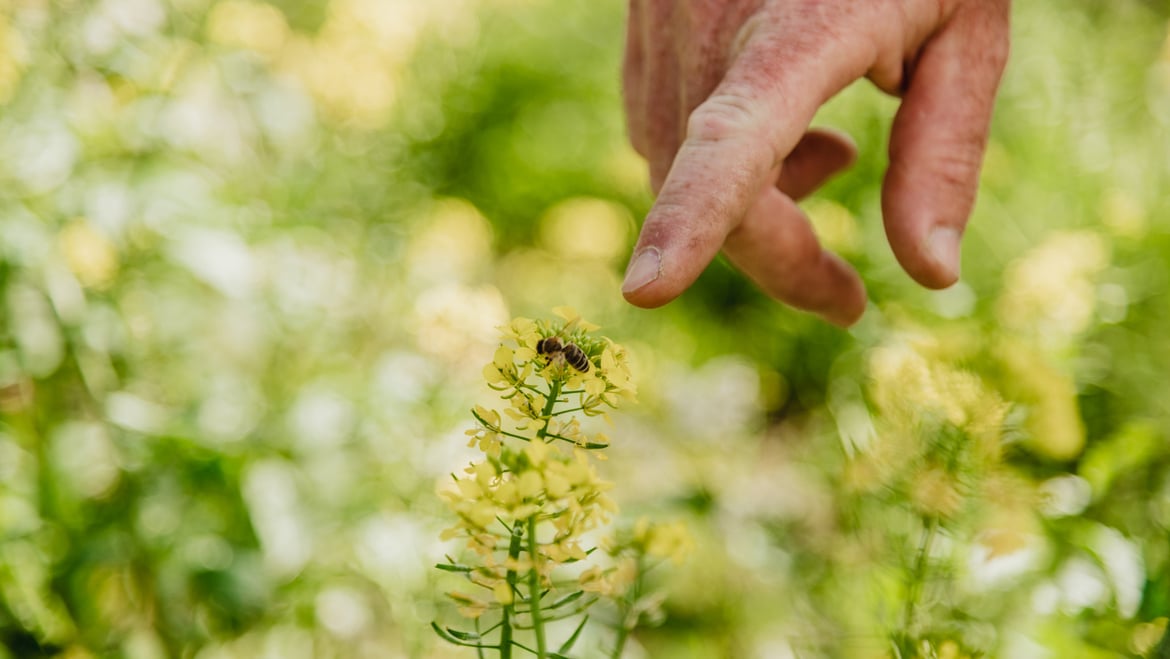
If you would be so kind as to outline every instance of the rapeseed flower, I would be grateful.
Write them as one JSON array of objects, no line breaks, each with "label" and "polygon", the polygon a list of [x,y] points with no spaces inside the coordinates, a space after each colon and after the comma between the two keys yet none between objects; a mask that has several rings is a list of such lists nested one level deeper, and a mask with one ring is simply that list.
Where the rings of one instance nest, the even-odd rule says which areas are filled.
[{"label": "rapeseed flower", "polygon": [[[581,613],[600,597],[621,598],[638,573],[640,562],[618,556],[617,567],[588,566],[575,577],[556,574],[563,566],[588,561],[596,548],[589,541],[619,510],[607,493],[613,485],[601,477],[594,461],[611,442],[606,434],[595,431],[589,417],[607,417],[607,411],[635,398],[636,391],[625,348],[593,333],[597,328],[569,307],[553,309],[560,320],[551,322],[517,318],[499,328],[502,340],[482,372],[486,385],[499,394],[499,405],[473,407],[475,426],[467,430],[468,446],[480,449],[483,457],[452,476],[452,485],[440,493],[457,521],[440,535],[444,540],[461,539],[467,558],[438,566],[462,574],[479,593],[448,592],[460,615],[477,620],[493,613],[500,619],[487,629],[500,631],[499,644],[486,644],[478,634],[434,627],[438,633],[452,643],[499,651],[501,657],[510,657],[514,639],[515,629],[533,629],[537,657],[547,657],[543,624],[547,615],[559,618]],[[680,561],[690,540],[681,524],[655,526],[643,521],[635,534],[643,555]],[[623,616],[619,634],[628,633],[627,616]]]}]

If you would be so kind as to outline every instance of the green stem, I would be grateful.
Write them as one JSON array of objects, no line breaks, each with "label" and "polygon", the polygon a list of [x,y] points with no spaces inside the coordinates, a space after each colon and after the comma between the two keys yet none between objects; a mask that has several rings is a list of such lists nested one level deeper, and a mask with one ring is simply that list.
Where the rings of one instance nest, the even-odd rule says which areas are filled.
[{"label": "green stem", "polygon": [[536,638],[537,648],[537,655],[539,659],[545,659],[547,652],[544,625],[541,608],[541,587],[538,566],[539,557],[537,552],[535,516],[528,518],[528,545],[531,562],[528,579],[529,583],[529,611]]},{"label": "green stem", "polygon": [[[477,616],[475,619],[475,626],[476,632],[481,638],[485,632],[480,632],[480,620]],[[482,646],[477,646],[476,651],[477,659],[485,659]],[[488,631],[490,632],[490,628]]]},{"label": "green stem", "polygon": [[643,557],[639,554],[636,564],[635,579],[630,592],[623,600],[619,612],[621,617],[614,648],[611,659],[620,659],[629,636],[636,623],[636,619],[632,621],[629,619],[633,610],[641,596],[643,581]]},{"label": "green stem", "polygon": [[[551,418],[563,385],[562,381],[558,379],[552,382],[545,406],[541,414],[542,418],[548,419]],[[545,426],[538,431],[538,438],[543,440],[548,434],[548,427],[546,422]]]},{"label": "green stem", "polygon": [[[543,624],[540,618],[539,600],[540,596],[539,577],[536,571],[536,558],[535,515],[527,520],[529,540],[529,549],[532,557],[533,565],[529,574],[529,607],[536,633],[538,648],[535,654],[542,659],[546,658],[546,653]],[[513,627],[511,619],[515,610],[514,603],[504,607],[503,629],[501,639],[501,659],[511,659],[511,647],[516,644],[513,640]],[[522,550],[521,538],[524,533],[523,523],[518,521],[512,528],[512,536],[508,554],[514,565]],[[550,418],[557,402],[563,382],[555,379],[551,386],[541,417]],[[510,589],[515,593],[518,576],[515,570],[508,570],[506,578]],[[536,433],[539,440],[543,441],[548,433],[547,424]]]},{"label": "green stem", "polygon": [[916,622],[918,602],[922,594],[922,588],[925,581],[928,561],[931,548],[939,526],[937,518],[931,518],[923,528],[919,550],[911,577],[911,581],[903,616],[903,623],[899,643],[904,656],[912,656],[914,640],[912,630]]},{"label": "green stem", "polygon": [[[514,599],[512,603],[504,605],[500,646],[500,659],[511,659],[513,642],[513,628],[511,623],[514,607]],[[512,529],[512,533],[508,551],[508,555],[514,565],[521,552],[521,541],[523,534],[522,526],[518,522]],[[506,574],[506,582],[514,598],[516,591],[517,572],[513,569],[509,569]]]}]

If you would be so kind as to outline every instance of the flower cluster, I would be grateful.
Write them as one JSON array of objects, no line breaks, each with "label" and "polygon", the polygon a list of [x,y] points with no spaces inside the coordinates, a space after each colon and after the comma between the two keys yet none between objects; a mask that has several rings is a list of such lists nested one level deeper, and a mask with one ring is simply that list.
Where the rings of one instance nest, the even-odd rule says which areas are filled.
[{"label": "flower cluster", "polygon": [[905,494],[915,511],[927,518],[953,519],[976,492],[983,477],[994,470],[1001,460],[1004,425],[1010,405],[978,376],[932,354],[933,345],[926,339],[906,340],[880,346],[871,352],[869,362],[870,383],[869,394],[877,420],[877,439],[862,458],[862,469],[871,473],[870,486],[892,487]]},{"label": "flower cluster", "polygon": [[[475,620],[476,633],[434,627],[441,636],[456,644],[498,651],[501,657],[510,657],[513,646],[529,649],[539,657],[564,655],[578,638],[581,627],[554,653],[547,650],[544,623],[580,614],[602,596],[618,601],[638,578],[637,565],[586,568],[574,577],[564,566],[589,560],[596,547],[589,540],[616,515],[617,507],[607,494],[612,485],[599,476],[594,460],[611,440],[594,426],[608,418],[607,411],[636,398],[626,350],[610,340],[591,334],[598,328],[582,319],[572,308],[553,309],[560,321],[549,322],[518,318],[501,328],[502,342],[482,372],[487,385],[500,394],[500,409],[477,406],[471,411],[477,425],[468,431],[469,445],[482,451],[484,457],[453,477],[453,487],[440,493],[458,520],[442,537],[465,540],[467,559],[440,564],[441,569],[464,574],[473,589],[448,593],[462,615]],[[680,554],[687,541],[682,527],[641,524],[637,533],[645,553],[660,556]],[[515,633],[532,629],[535,649],[520,644]],[[484,630],[482,621],[490,614],[499,618]],[[488,643],[486,636],[498,630],[498,641]],[[629,632],[622,624],[619,637]]]}]

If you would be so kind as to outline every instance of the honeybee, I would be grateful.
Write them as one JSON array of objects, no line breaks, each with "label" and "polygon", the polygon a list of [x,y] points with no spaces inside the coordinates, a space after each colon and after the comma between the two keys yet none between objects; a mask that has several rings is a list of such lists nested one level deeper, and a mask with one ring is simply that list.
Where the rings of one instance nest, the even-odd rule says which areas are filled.
[{"label": "honeybee", "polygon": [[586,354],[576,344],[569,342],[564,342],[559,338],[555,336],[539,340],[536,347],[537,353],[548,357],[550,362],[558,358],[562,359],[576,370],[585,373],[589,371],[591,364]]}]

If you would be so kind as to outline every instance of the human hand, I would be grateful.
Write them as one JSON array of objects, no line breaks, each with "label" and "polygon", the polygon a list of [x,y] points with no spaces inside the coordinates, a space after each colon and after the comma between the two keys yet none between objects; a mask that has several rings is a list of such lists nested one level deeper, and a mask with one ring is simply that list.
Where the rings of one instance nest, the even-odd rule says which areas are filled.
[{"label": "human hand", "polygon": [[624,77],[627,120],[633,146],[648,159],[656,202],[645,221],[623,284],[624,297],[637,306],[654,307],[667,303],[691,285],[719,250],[768,294],[797,308],[813,311],[842,326],[855,322],[864,311],[866,296],[858,274],[840,258],[824,250],[795,202],[854,161],[856,148],[840,134],[807,128],[820,105],[861,76],[903,100],[892,125],[882,204],[885,228],[895,256],[915,281],[932,288],[948,287],[959,278],[959,241],[972,208],[996,92],[1008,53],[1010,0],[631,0]]}]

